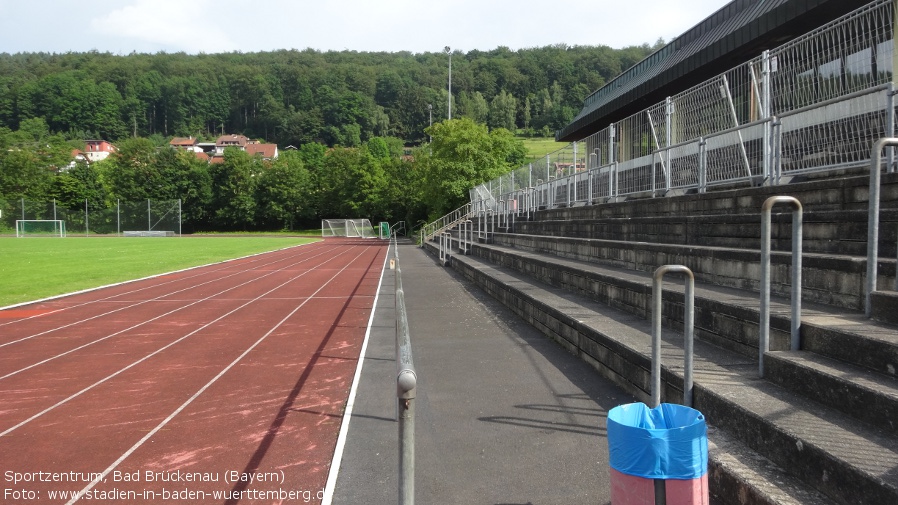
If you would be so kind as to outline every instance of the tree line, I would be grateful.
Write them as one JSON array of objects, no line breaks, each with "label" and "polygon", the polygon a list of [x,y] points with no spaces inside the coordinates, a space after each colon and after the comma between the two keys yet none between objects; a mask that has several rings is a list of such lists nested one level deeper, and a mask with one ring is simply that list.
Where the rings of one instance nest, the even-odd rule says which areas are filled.
[{"label": "tree line", "polygon": [[405,220],[412,227],[440,216],[465,203],[470,186],[489,180],[524,162],[526,153],[521,140],[504,128],[491,129],[468,118],[443,121],[425,129],[433,141],[410,152],[402,140],[394,137],[372,137],[358,147],[330,147],[313,141],[281,152],[276,159],[268,159],[228,146],[220,163],[210,163],[190,151],[156,145],[147,137],[124,138],[116,144],[117,150],[104,160],[90,163],[82,159],[72,163],[72,141],[52,132],[42,117],[23,121],[18,131],[0,127],[0,208],[7,219],[0,226],[9,228],[19,201],[55,202],[58,207],[75,211],[113,208],[117,201],[181,200],[183,232],[224,231],[297,230],[317,227],[323,218],[370,218],[372,222]]},{"label": "tree line", "polygon": [[[34,53],[0,54],[0,204],[21,199],[49,201],[76,208],[147,199],[182,199],[185,231],[291,229],[316,226],[320,218],[355,217],[415,223],[431,220],[459,206],[467,199],[467,189],[524,163],[525,152],[516,133],[549,135],[569,122],[586,96],[657,48],[659,43],[621,49],[559,45],[513,51],[506,48],[452,53],[452,121],[448,121],[448,55],[444,53],[383,53],[288,51],[188,55],[184,54]],[[226,150],[223,163],[208,163],[192,154],[167,147],[173,135],[213,141],[221,133],[238,133],[280,146],[281,157],[268,161],[234,149]],[[73,149],[83,149],[85,139],[113,140],[119,150],[103,162],[70,164]]]},{"label": "tree line", "polygon": [[[73,139],[91,137],[115,141],[127,137],[211,136],[217,133],[240,133],[284,146],[315,142],[330,146],[356,147],[374,136],[399,138],[409,144],[425,141],[424,130],[430,123],[444,120],[448,113],[448,55],[442,52],[414,53],[323,52],[309,49],[251,53],[198,54],[173,53],[116,55],[97,52],[56,54],[40,53],[0,54],[0,125],[16,131],[24,120],[42,117],[53,131]],[[490,51],[452,52],[453,117],[465,116],[490,127],[548,134],[565,125],[581,107],[584,97],[658,48],[657,44],[615,49],[605,46],[550,46],[513,51],[503,47]]]}]

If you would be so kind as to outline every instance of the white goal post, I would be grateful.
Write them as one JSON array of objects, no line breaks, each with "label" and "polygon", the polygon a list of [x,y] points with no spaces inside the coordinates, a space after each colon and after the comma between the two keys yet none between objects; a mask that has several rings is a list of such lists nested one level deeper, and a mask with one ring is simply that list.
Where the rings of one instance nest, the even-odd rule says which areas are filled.
[{"label": "white goal post", "polygon": [[372,225],[369,219],[324,219],[322,222],[322,237],[348,237],[375,238],[379,235]]},{"label": "white goal post", "polygon": [[66,233],[65,220],[16,220],[16,237],[65,237]]}]

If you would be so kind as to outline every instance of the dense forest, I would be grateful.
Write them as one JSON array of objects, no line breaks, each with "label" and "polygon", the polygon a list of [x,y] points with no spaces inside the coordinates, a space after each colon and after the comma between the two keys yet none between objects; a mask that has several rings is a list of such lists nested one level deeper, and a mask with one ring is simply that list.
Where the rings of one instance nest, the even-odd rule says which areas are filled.
[{"label": "dense forest", "polygon": [[[189,54],[29,53],[0,54],[0,200],[66,198],[73,201],[169,197],[193,201],[188,213],[193,229],[266,229],[312,223],[315,219],[368,212],[371,218],[419,220],[431,217],[464,200],[463,188],[483,180],[435,181],[433,172],[463,161],[458,151],[434,148],[438,142],[451,143],[471,135],[482,138],[502,167],[488,166],[469,176],[486,177],[523,162],[522,149],[514,144],[514,135],[549,135],[573,118],[587,95],[656,49],[659,43],[628,48],[551,46],[513,51],[506,48],[452,53],[452,108],[453,126],[441,127],[448,114],[448,53],[401,53],[329,52],[287,50],[261,53]],[[173,136],[213,139],[221,133],[238,134],[281,146],[282,157],[269,163],[231,152],[222,167],[207,165],[164,147]],[[120,151],[102,163],[65,170],[72,149],[82,148],[88,138],[114,141]],[[230,176],[243,170],[253,182],[252,204],[222,194]],[[288,179],[280,186],[302,188],[303,208],[280,205],[268,186],[278,177]],[[404,147],[433,143],[400,160]],[[227,208],[243,204],[241,214]]]}]

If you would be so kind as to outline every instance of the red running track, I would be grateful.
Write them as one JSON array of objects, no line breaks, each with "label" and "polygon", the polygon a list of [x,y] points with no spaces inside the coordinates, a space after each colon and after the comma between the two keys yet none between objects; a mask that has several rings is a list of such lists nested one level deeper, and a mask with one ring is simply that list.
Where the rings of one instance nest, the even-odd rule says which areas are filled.
[{"label": "red running track", "polygon": [[330,240],[0,311],[0,469],[3,479],[1,503],[84,503],[101,499],[107,503],[307,503],[320,501],[386,255],[386,245],[379,241]]}]

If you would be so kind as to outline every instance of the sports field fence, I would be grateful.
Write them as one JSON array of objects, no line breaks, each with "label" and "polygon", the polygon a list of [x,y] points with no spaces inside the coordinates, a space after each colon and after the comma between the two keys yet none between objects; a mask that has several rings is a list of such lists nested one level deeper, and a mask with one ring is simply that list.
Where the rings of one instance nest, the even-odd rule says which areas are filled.
[{"label": "sports field fence", "polygon": [[60,221],[64,223],[65,235],[70,236],[180,236],[182,223],[181,200],[148,200],[133,202],[118,200],[111,205],[86,200],[75,205],[64,205],[56,200],[48,201],[36,201],[24,199],[12,200],[0,200],[0,234],[15,235],[17,228],[17,222],[44,222]]}]

